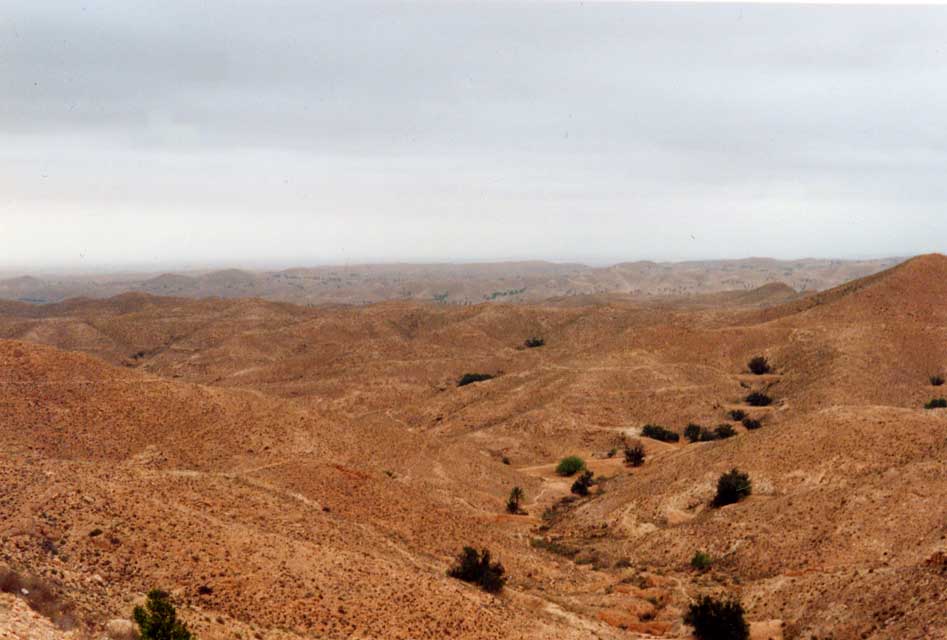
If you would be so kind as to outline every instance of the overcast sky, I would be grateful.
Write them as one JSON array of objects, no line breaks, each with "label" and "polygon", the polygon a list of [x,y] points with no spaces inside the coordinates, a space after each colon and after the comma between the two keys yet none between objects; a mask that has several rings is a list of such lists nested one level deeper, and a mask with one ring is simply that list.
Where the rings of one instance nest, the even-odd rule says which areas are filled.
[{"label": "overcast sky", "polygon": [[246,3],[218,0],[94,1],[0,0],[0,268],[11,269],[121,267],[309,265],[344,262],[545,259],[602,263],[625,260],[746,257],[870,257],[947,250],[947,7],[684,4],[415,3],[411,4],[294,1]]}]

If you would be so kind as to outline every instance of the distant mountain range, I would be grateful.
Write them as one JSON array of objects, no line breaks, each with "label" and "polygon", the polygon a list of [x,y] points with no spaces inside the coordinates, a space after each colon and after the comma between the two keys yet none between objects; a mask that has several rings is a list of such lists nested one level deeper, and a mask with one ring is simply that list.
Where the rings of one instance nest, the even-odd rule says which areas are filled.
[{"label": "distant mountain range", "polygon": [[606,294],[632,297],[677,296],[753,290],[769,284],[782,283],[801,293],[827,289],[847,281],[871,275],[901,262],[901,258],[853,261],[823,259],[779,260],[764,258],[664,263],[645,261],[621,263],[606,267],[536,261],[468,264],[401,264],[334,266],[267,271],[224,270],[197,272],[87,276],[21,276],[0,281],[0,298],[35,303],[49,303],[77,297],[104,298],[128,292],[142,292],[155,295],[194,298],[214,297],[231,298],[253,297],[302,304],[361,304],[392,300],[424,300],[447,304],[474,304],[484,302],[535,302],[557,298]]}]

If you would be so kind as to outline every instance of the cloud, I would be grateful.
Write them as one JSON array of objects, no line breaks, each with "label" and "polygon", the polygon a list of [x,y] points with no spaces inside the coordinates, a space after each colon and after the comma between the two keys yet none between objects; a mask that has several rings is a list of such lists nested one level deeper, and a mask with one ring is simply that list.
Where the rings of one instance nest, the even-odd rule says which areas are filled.
[{"label": "cloud", "polygon": [[516,257],[600,261],[641,258],[902,254],[934,249],[931,238],[947,230],[940,208],[947,193],[947,81],[946,13],[942,8],[659,4],[384,4],[284,2],[253,5],[209,0],[201,3],[16,3],[0,16],[0,220],[6,266],[70,265],[78,254],[105,265],[147,260],[183,262],[494,259]]}]

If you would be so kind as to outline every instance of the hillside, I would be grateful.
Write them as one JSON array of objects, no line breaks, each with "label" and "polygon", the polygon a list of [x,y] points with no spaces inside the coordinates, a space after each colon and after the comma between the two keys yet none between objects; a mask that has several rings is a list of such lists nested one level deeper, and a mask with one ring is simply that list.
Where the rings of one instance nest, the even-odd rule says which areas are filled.
[{"label": "hillside", "polygon": [[[756,638],[946,638],[947,620],[943,570],[947,465],[944,410],[924,410],[924,403],[947,393],[929,381],[947,367],[947,257],[931,254],[827,291],[801,296],[782,284],[749,291],[643,299],[627,294],[593,294],[532,304],[439,305],[399,300],[359,307],[305,307],[263,300],[156,297],[141,293],[39,306],[0,305],[0,474],[7,491],[0,500],[0,564],[47,579],[73,605],[81,628],[101,629],[155,585],[170,588],[202,639],[230,637],[234,630],[264,638],[343,637],[583,638],[688,637],[681,618],[689,602],[701,592],[740,596]],[[445,577],[451,558],[465,544],[490,547],[507,569],[511,581],[498,599]],[[679,433],[691,422],[706,426],[733,423],[735,438],[691,444],[640,437],[643,424],[660,423]],[[587,498],[566,499],[572,482],[552,472],[558,458],[579,453],[602,480]],[[745,501],[719,509],[710,507],[717,476],[735,466],[750,473],[754,493]],[[513,485],[525,489],[527,516],[505,515],[504,501]],[[641,441],[647,456],[643,467],[622,464],[622,444]],[[745,367],[755,354],[768,357],[774,372],[755,377]],[[470,371],[493,374],[494,379],[458,388],[457,378]],[[770,406],[748,407],[743,398],[756,389],[774,398]],[[697,549],[715,558],[707,573],[688,566]],[[762,425],[750,431],[727,414],[741,408]],[[545,338],[541,348],[523,347],[531,335]]]}]

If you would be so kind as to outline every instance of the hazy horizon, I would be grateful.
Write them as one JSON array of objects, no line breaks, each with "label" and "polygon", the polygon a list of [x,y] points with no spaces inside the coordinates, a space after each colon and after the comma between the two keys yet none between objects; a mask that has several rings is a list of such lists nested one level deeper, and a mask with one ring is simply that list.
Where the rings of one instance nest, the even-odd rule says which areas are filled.
[{"label": "hazy horizon", "polygon": [[0,18],[0,211],[0,273],[25,273],[180,270],[394,263],[459,263],[537,260],[603,265],[620,262],[815,256],[843,259],[913,255],[945,250],[947,189],[947,8],[940,6],[838,6],[750,4],[495,4],[307,3],[290,0],[253,8],[213,0],[199,5],[177,1],[147,6],[100,0],[70,7],[44,0],[10,5]]}]

